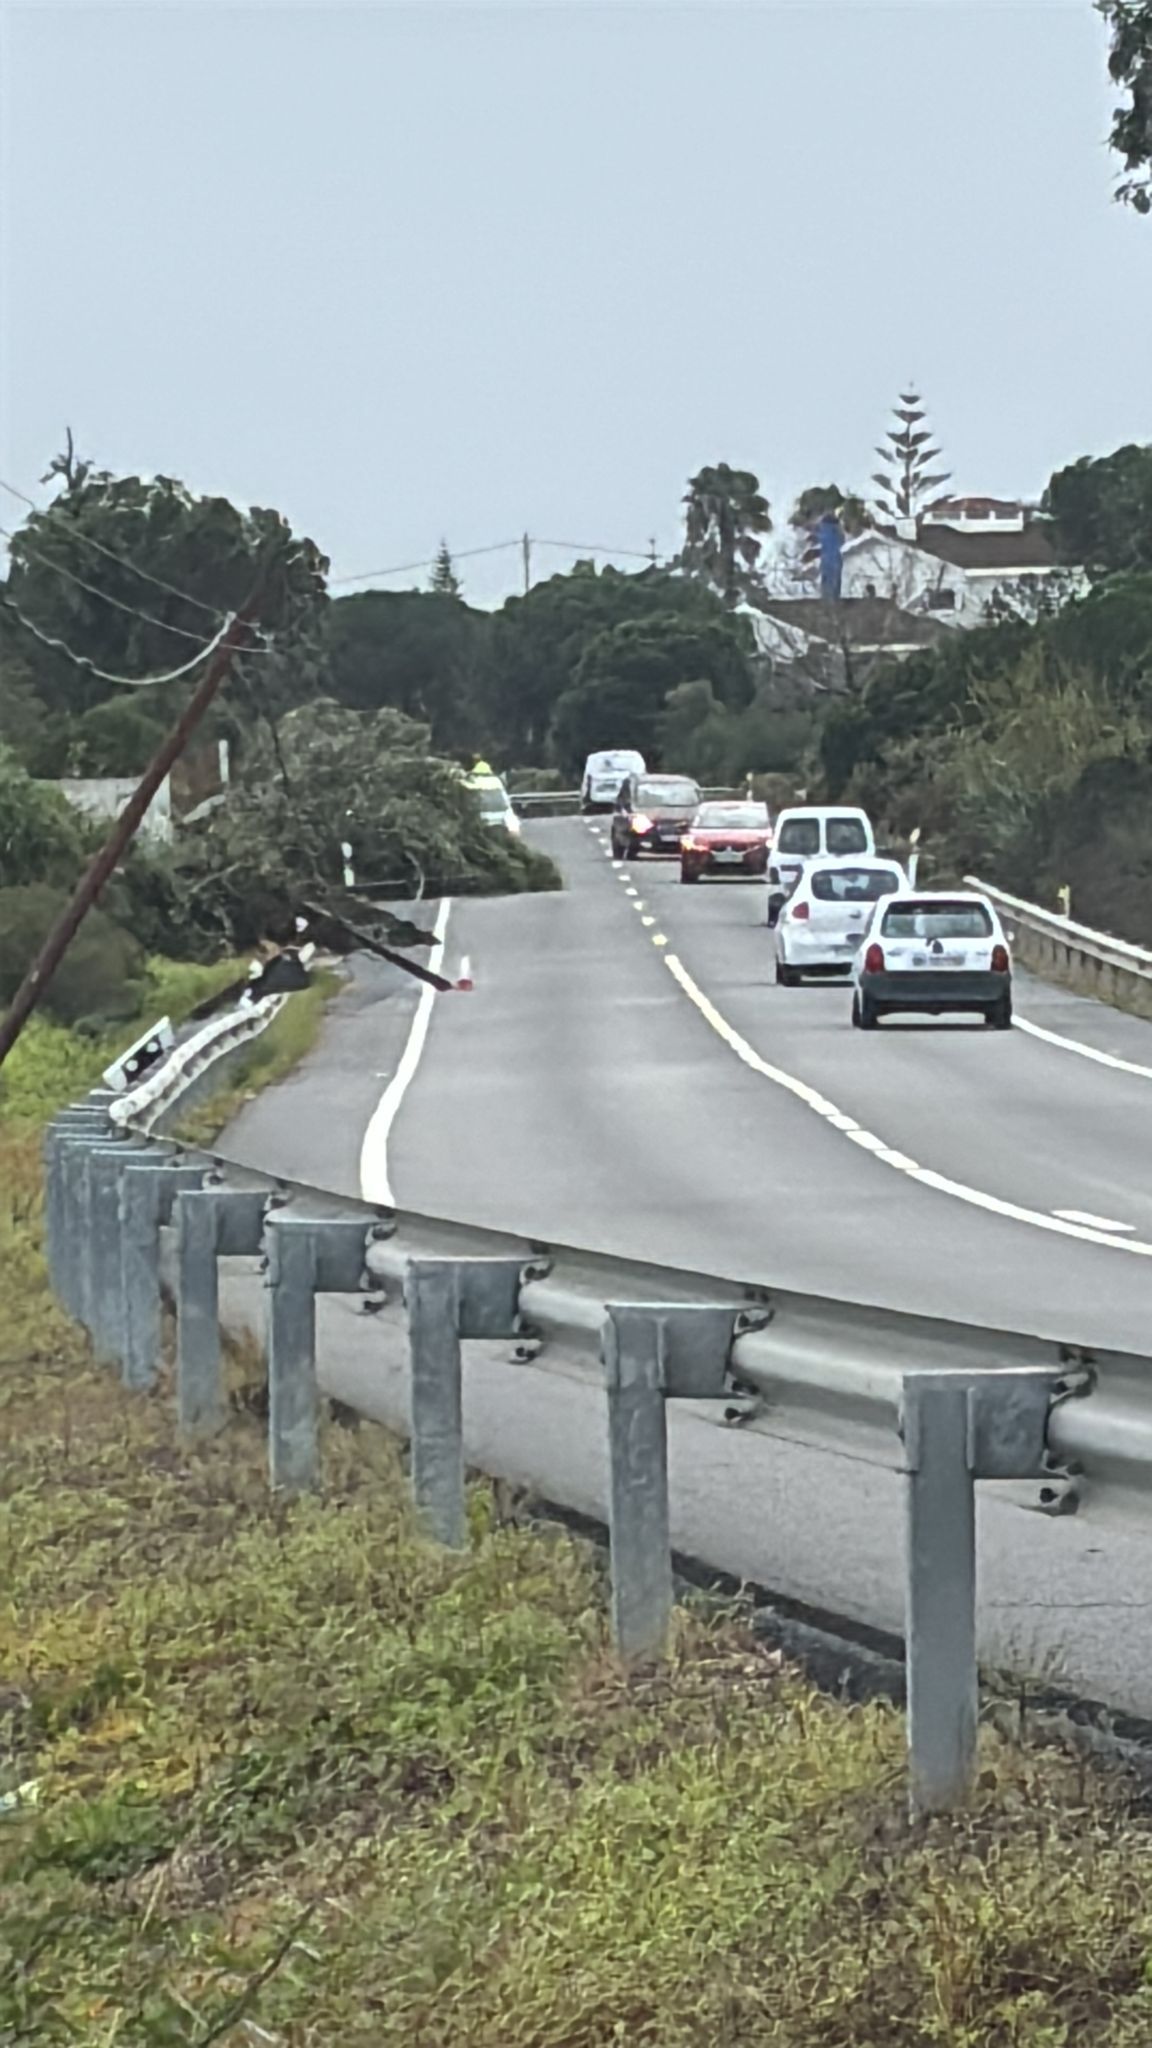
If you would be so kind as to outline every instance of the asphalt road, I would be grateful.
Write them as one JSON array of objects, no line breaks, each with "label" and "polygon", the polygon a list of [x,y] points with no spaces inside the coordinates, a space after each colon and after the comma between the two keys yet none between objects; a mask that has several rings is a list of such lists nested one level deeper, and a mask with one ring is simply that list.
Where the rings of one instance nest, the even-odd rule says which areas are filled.
[{"label": "asphalt road", "polygon": [[[843,988],[775,989],[760,887],[730,884],[681,890],[673,864],[614,865],[589,825],[557,820],[530,828],[566,871],[564,894],[452,904],[448,917],[444,969],[455,976],[468,955],[475,989],[431,1002],[426,1042],[384,1145],[361,1147],[380,1097],[401,1064],[418,1006],[417,989],[360,962],[351,991],[334,1006],[319,1046],[287,1084],[256,1099],[227,1136],[232,1157],[340,1192],[376,1194],[385,1175],[402,1207],[648,1260],[1137,1352],[1151,1351],[1152,1266],[1152,1213],[1146,1175],[1152,1107],[1152,1026],[1022,979],[1017,1002],[1023,1018],[1072,1042],[936,1025],[853,1033]],[[903,1484],[897,1473],[842,1446],[784,1439],[767,1421],[734,1434],[688,1403],[671,1415],[673,1540],[684,1550],[812,1605],[892,1628],[901,1620]],[[982,1487],[980,1637],[983,1655],[1152,1716],[1152,1641],[1144,1642],[1152,1519],[1090,1510],[1067,1520],[1036,1516]],[[474,1462],[591,1513],[605,1512],[603,1399],[594,1373],[556,1356],[525,1369],[469,1345],[464,1426]],[[403,1428],[407,1402],[403,1334],[335,1299],[321,1304],[321,1371],[325,1386],[381,1420]],[[259,1283],[237,1271],[228,1282],[236,1313],[258,1314]],[[1149,1069],[1137,1074],[1087,1058],[1075,1045]],[[1062,1221],[1056,1210],[1094,1217],[1109,1230]]]},{"label": "asphalt road", "polygon": [[[589,824],[565,819],[530,828],[565,870],[565,894],[453,904],[447,928],[446,972],[469,955],[475,991],[435,1002],[423,1057],[391,1131],[387,1162],[397,1200],[406,1207],[651,1260],[1086,1343],[1147,1351],[1152,1330],[1152,1026],[1020,977],[1018,1009],[1027,1022],[1148,1069],[1146,1076],[1111,1067],[1021,1030],[999,1035],[965,1022],[893,1023],[868,1036],[850,1030],[846,990],[834,985],[776,989],[761,887],[738,882],[680,888],[675,863],[648,860],[618,868]],[[314,1095],[308,1113],[314,1130],[325,1109]]]}]

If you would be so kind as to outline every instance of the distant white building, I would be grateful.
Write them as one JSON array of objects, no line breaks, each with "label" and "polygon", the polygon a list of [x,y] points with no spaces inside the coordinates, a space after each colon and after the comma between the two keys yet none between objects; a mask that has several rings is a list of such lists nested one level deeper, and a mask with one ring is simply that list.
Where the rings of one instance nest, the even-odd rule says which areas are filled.
[{"label": "distant white building", "polygon": [[844,544],[842,563],[843,598],[885,598],[907,612],[932,615],[945,624],[973,628],[1001,610],[1032,616],[1048,602],[1062,602],[1088,588],[1084,572],[1058,561],[1047,520],[1022,502],[969,497],[940,500],[915,518],[873,528]]}]

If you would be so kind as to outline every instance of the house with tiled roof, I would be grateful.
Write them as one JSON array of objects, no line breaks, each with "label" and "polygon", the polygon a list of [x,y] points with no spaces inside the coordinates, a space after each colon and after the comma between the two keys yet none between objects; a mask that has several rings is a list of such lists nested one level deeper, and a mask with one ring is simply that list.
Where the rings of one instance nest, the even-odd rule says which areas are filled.
[{"label": "house with tiled roof", "polygon": [[954,497],[934,502],[915,517],[876,525],[844,544],[842,556],[842,591],[845,598],[887,598],[907,612],[930,615],[947,624],[971,628],[1006,610],[1030,616],[1053,602],[1063,602],[1088,586],[1083,572],[1058,560],[1048,520],[1026,503],[981,497]]},{"label": "house with tiled roof", "polygon": [[871,597],[778,597],[766,595],[736,609],[749,618],[759,655],[780,676],[788,675],[804,690],[835,691],[859,687],[877,659],[904,658],[946,638],[949,627],[931,614],[909,612],[887,599]]}]

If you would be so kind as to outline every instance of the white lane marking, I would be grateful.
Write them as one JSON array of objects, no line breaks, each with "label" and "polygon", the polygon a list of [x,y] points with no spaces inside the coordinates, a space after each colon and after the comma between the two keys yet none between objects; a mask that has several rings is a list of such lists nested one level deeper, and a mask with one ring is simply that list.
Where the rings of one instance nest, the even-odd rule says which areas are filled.
[{"label": "white lane marking", "polygon": [[660,947],[666,946],[668,942],[665,935],[653,932],[652,941],[655,946]]},{"label": "white lane marking", "polygon": [[[404,1049],[394,1074],[369,1121],[363,1137],[359,1169],[362,1199],[385,1206],[396,1206],[389,1174],[387,1152],[389,1136],[407,1090],[417,1070],[429,1028],[432,1004],[437,992],[429,983],[423,983]],[[439,972],[442,964],[451,902],[447,898],[442,901],[433,929],[435,943],[427,963],[433,973]]]},{"label": "white lane marking", "polygon": [[1054,1032],[1017,1015],[1015,1022],[1017,1028],[1034,1037],[1114,1069],[1152,1080],[1152,1067],[1131,1061]]},{"label": "white lane marking", "polygon": [[992,1213],[1052,1233],[1146,1257],[1152,1257],[1152,1246],[1069,1218],[1032,1210],[961,1183],[919,1165],[867,1132],[807,1083],[764,1060],[722,1015],[695,982],[676,955],[667,954],[664,961],[680,987],[716,1033],[749,1068],[787,1092],[886,1165],[920,1184]]},{"label": "white lane marking", "polygon": [[641,921],[645,928],[651,928],[655,923],[655,918],[651,915],[643,915]]},{"label": "white lane marking", "polygon": [[1090,1213],[1072,1209],[1067,1209],[1052,1212],[1057,1218],[1107,1232],[1122,1233],[1134,1232],[1136,1226],[1118,1220],[1103,1218]]},{"label": "white lane marking", "polygon": [[630,897],[635,898],[638,896],[638,892],[635,887],[635,886],[630,883],[626,886],[626,894]]}]

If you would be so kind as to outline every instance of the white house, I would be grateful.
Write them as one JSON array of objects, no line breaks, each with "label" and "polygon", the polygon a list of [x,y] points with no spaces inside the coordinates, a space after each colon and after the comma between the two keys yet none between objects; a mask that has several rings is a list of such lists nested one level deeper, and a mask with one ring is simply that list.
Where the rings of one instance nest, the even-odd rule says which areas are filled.
[{"label": "white house", "polygon": [[943,623],[966,627],[982,624],[998,609],[1032,617],[1046,602],[1063,601],[1088,587],[1084,572],[1058,561],[1046,519],[1021,502],[966,497],[938,501],[915,518],[871,529],[844,544],[842,566],[842,596],[888,598],[907,612],[932,614]]}]

